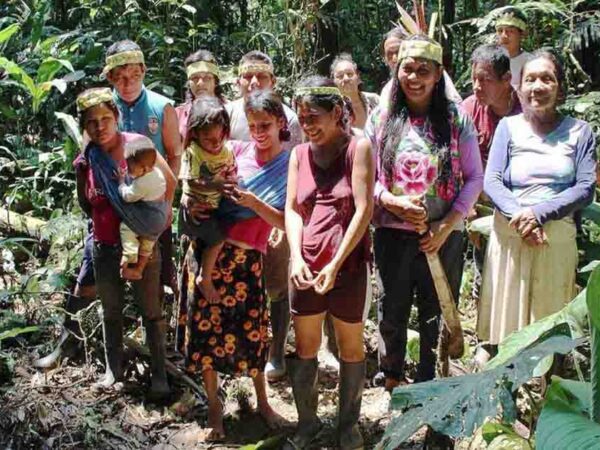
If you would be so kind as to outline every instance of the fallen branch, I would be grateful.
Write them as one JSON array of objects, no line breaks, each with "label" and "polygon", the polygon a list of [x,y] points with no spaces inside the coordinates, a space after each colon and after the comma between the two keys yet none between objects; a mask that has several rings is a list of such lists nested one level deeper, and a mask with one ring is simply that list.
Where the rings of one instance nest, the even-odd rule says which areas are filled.
[{"label": "fallen branch", "polygon": [[46,224],[46,221],[36,218],[17,213],[5,208],[0,208],[0,230],[6,232],[14,232],[32,237],[33,238],[42,239],[42,234],[43,228]]}]

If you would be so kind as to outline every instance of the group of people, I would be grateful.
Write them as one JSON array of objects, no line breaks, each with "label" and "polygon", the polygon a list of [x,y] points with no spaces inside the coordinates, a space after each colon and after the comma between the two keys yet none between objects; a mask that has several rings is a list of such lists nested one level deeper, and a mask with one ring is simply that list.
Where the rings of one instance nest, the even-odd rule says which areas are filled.
[{"label": "group of people", "polygon": [[[465,223],[480,198],[496,208],[491,238],[486,251],[478,329],[481,339],[496,345],[508,334],[559,309],[572,295],[576,265],[576,212],[593,199],[596,176],[595,140],[589,124],[560,114],[556,110],[565,93],[561,63],[549,52],[538,51],[521,61],[520,43],[515,51],[512,39],[524,34],[527,22],[518,10],[509,8],[496,22],[500,43],[481,46],[472,55],[473,95],[462,102],[442,64],[442,47],[429,37],[395,28],[384,37],[383,50],[392,75],[380,96],[362,92],[357,65],[347,53],[337,56],[331,67],[331,77],[309,76],[295,86],[291,110],[274,90],[276,79],[272,60],[259,50],[245,54],[239,62],[237,83],[242,97],[230,102],[224,98],[217,61],[208,50],[196,51],[184,61],[188,81],[186,103],[175,108],[170,100],[144,87],[145,64],[142,50],[132,41],[119,41],[108,48],[104,73],[112,88],[92,88],[79,95],[77,105],[88,142],[75,163],[79,202],[92,221],[76,289],[67,301],[67,312],[75,312],[98,295],[102,303],[107,372],[100,385],[107,388],[123,378],[123,309],[125,280],[131,280],[142,315],[151,357],[152,382],[149,395],[160,400],[169,394],[165,365],[165,324],[162,308],[162,285],[169,285],[179,293],[177,349],[185,355],[187,371],[202,377],[208,398],[208,440],[224,439],[223,406],[218,395],[218,372],[253,377],[259,412],[270,427],[277,427],[282,420],[269,404],[266,383],[290,374],[299,425],[285,448],[306,448],[318,432],[318,354],[324,322],[331,323],[339,360],[339,399],[338,442],[341,449],[363,448],[363,440],[358,426],[365,375],[363,327],[370,302],[371,271],[374,267],[382,288],[379,300],[380,369],[388,391],[406,381],[404,372],[408,322],[413,302],[418,307],[420,358],[415,382],[433,379],[441,312],[425,254],[438,253],[454,296],[458,299],[465,247]],[[181,265],[175,272],[172,257],[172,206],[176,206]],[[297,352],[284,357],[291,312]],[[52,355],[35,362],[41,368],[54,363],[62,351],[60,344]],[[61,345],[75,328],[67,318]],[[171,205],[179,182],[182,192],[180,205]]]}]

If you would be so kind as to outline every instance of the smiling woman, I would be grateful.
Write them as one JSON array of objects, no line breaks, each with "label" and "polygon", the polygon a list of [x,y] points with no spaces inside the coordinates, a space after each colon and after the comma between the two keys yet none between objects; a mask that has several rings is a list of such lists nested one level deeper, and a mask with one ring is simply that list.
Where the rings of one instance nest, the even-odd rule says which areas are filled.
[{"label": "smiling woman", "polygon": [[503,119],[498,126],[492,145],[485,180],[485,190],[496,207],[492,232],[486,255],[478,330],[480,338],[489,340],[492,345],[498,344],[508,334],[559,310],[573,295],[577,262],[576,230],[574,213],[592,201],[596,177],[596,159],[594,133],[586,122],[558,114],[557,107],[564,97],[564,77],[559,60],[551,53],[539,50],[524,64],[519,94],[524,113]]}]

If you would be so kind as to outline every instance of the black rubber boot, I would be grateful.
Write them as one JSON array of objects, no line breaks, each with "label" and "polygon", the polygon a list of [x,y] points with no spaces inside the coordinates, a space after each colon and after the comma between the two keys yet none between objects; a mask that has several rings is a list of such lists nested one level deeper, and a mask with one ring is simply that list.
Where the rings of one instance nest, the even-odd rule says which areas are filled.
[{"label": "black rubber boot", "polygon": [[314,439],[321,427],[321,423],[317,416],[318,396],[317,380],[318,368],[318,362],[316,358],[310,359],[288,358],[287,361],[293,392],[295,402],[298,414],[298,423],[296,431],[293,437],[288,439],[283,448],[289,450],[307,448]]},{"label": "black rubber boot", "polygon": [[63,357],[74,356],[81,347],[81,340],[77,338],[82,336],[82,331],[77,320],[73,319],[72,315],[77,314],[77,312],[89,306],[94,299],[78,297],[73,295],[68,295],[65,307],[67,314],[63,323],[63,330],[52,352],[48,355],[38,359],[33,362],[33,366],[40,369],[47,369],[52,368],[58,365]]},{"label": "black rubber boot", "polygon": [[170,389],[168,383],[165,363],[166,359],[165,338],[165,324],[163,320],[157,321],[147,321],[145,325],[146,327],[146,337],[147,345],[150,351],[151,363],[151,386],[149,394],[149,399],[158,402],[162,401],[169,397],[170,393]]},{"label": "black rubber boot", "polygon": [[281,380],[286,375],[285,351],[290,321],[289,300],[286,298],[275,302],[271,302],[270,310],[271,316],[271,324],[273,336],[270,347],[269,360],[265,367],[265,374],[268,381],[272,382]]},{"label": "black rubber boot", "polygon": [[360,362],[350,363],[342,361],[340,363],[339,404],[338,415],[338,437],[339,447],[344,450],[364,449],[364,441],[357,423],[359,418],[366,372],[366,364],[364,360]]}]

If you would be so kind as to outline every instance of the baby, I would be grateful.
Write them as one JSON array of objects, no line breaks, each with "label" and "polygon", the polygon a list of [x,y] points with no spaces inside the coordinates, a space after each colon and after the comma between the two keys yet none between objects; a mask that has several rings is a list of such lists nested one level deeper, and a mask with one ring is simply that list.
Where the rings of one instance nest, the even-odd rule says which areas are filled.
[{"label": "baby", "polygon": [[[128,185],[125,181],[125,172],[119,172],[119,194],[125,202],[130,203],[141,201],[159,201],[164,199],[166,188],[166,181],[163,174],[155,165],[157,156],[155,147],[150,139],[144,136],[139,136],[125,144],[124,148],[127,167],[127,172],[132,180]],[[122,247],[121,274],[124,279],[137,280],[142,278],[144,269],[153,251],[155,240],[142,236],[136,235],[125,223],[121,221],[120,230]]]}]

